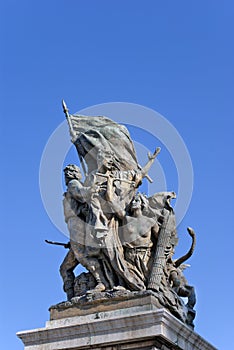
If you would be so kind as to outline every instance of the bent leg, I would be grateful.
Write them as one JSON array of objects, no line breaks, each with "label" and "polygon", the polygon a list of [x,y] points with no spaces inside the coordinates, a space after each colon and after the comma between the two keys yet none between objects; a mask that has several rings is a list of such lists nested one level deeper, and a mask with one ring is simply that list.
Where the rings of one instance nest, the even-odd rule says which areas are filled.
[{"label": "bent leg", "polygon": [[71,249],[70,249],[64,259],[60,267],[60,274],[63,280],[63,288],[67,295],[67,299],[70,300],[73,296],[74,298],[74,281],[75,277],[73,271],[75,268],[79,263],[74,254],[73,250]]}]

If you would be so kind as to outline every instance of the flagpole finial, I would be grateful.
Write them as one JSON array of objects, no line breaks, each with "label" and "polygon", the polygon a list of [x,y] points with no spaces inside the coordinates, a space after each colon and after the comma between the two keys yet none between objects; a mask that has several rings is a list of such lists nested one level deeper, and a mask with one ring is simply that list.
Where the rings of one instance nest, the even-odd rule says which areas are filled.
[{"label": "flagpole finial", "polygon": [[65,102],[63,98],[62,102],[63,110],[66,115],[69,111]]},{"label": "flagpole finial", "polygon": [[69,111],[66,104],[64,100],[62,100],[62,103],[63,111],[66,117],[68,124],[71,137],[72,144],[73,143],[74,143],[76,136],[75,132],[74,132],[70,116]]}]

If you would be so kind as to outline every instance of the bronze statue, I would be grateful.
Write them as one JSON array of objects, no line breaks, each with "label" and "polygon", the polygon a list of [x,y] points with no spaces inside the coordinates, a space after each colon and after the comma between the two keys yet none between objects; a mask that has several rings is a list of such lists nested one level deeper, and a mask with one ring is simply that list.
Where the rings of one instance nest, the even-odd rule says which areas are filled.
[{"label": "bronze statue", "polygon": [[[175,198],[175,192],[159,192],[149,198],[138,191],[144,177],[153,182],[147,174],[161,148],[157,148],[153,154],[148,154],[148,161],[143,168],[138,163],[133,143],[126,128],[105,117],[90,117],[74,115],[70,115],[64,101],[63,106],[68,123],[72,140],[76,148],[85,177],[83,182],[80,170],[76,165],[70,164],[64,168],[65,181],[67,188],[63,200],[65,220],[67,224],[70,236],[70,241],[67,245],[69,250],[61,266],[60,270],[68,300],[94,294],[118,291],[140,292],[149,290],[157,297],[160,304],[192,328],[195,315],[194,307],[196,300],[194,288],[188,284],[182,272],[187,265],[183,264],[192,254],[195,246],[195,233],[189,227],[188,231],[192,238],[192,244],[188,253],[179,259],[173,261],[173,256],[178,240],[176,229],[175,215],[170,203],[171,199]],[[86,268],[88,272],[75,277],[73,270],[79,264]],[[180,297],[188,297],[187,306]]]}]

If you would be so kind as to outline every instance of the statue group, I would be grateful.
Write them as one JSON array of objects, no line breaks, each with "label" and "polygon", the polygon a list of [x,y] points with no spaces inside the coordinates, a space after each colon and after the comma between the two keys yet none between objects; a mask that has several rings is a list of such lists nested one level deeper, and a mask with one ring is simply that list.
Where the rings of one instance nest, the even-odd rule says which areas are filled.
[{"label": "statue group", "polygon": [[[106,117],[93,117],[74,115],[70,115],[64,102],[63,106],[67,119],[73,144],[76,147],[84,175],[83,176],[79,167],[73,164],[67,165],[64,170],[66,189],[63,200],[64,214],[70,236],[70,242],[66,246],[69,250],[60,268],[64,290],[70,300],[100,293],[122,293],[126,291],[133,293],[149,291],[155,295],[161,306],[166,308],[178,318],[192,328],[195,315],[194,306],[196,301],[194,287],[190,286],[184,276],[183,271],[188,265],[183,263],[192,255],[195,244],[195,232],[189,227],[188,232],[192,239],[191,247],[185,255],[177,260],[173,258],[178,239],[176,229],[175,215],[170,200],[176,197],[175,192],[161,192],[148,197],[139,191],[140,186],[144,177],[151,182],[148,172],[160,150],[158,147],[153,154],[149,153],[147,163],[142,167],[138,164],[133,143],[127,129]],[[74,270],[79,263],[88,271],[75,276]]]}]

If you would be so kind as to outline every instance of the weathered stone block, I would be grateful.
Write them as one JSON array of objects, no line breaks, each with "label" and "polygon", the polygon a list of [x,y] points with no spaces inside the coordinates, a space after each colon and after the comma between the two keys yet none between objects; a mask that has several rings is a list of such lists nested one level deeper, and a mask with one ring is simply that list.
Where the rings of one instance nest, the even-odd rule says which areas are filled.
[{"label": "weathered stone block", "polygon": [[17,333],[18,337],[21,338],[25,345],[25,350],[82,350],[86,349],[99,350],[171,350],[215,350],[215,348],[207,342],[190,328],[173,316],[167,310],[157,308],[156,298],[150,294],[130,300],[112,300],[100,304],[98,309],[95,310],[93,301],[86,310],[81,310],[79,304],[75,305],[68,305],[68,303],[59,304],[60,312],[55,306],[51,308],[51,320],[46,322],[46,327]]}]

